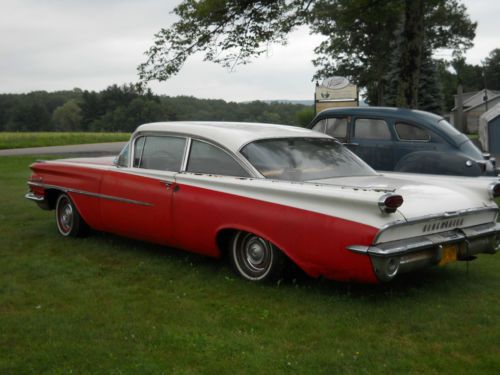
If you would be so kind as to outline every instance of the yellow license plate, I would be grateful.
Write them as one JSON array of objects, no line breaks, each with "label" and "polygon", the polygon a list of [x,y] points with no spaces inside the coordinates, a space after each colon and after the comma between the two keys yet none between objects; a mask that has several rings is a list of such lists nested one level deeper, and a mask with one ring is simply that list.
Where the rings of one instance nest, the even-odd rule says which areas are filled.
[{"label": "yellow license plate", "polygon": [[457,245],[453,244],[455,245],[447,245],[443,246],[442,251],[442,257],[439,263],[439,267],[455,261],[457,260]]}]

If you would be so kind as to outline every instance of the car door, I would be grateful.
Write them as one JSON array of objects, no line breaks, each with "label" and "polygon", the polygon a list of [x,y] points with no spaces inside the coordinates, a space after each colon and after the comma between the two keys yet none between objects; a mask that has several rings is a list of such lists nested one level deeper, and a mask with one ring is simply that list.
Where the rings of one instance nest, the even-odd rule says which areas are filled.
[{"label": "car door", "polygon": [[357,116],[353,118],[351,130],[351,141],[347,146],[373,168],[377,170],[384,170],[389,171],[394,169],[394,157],[393,148],[394,144],[392,132],[387,121],[381,118],[369,118]]},{"label": "car door", "polygon": [[440,143],[438,137],[426,128],[409,122],[396,120],[394,123],[394,132],[396,135],[396,142],[394,146],[394,153],[395,165],[397,165],[399,161],[409,154],[416,152],[427,151],[436,151],[440,149]]},{"label": "car door", "polygon": [[149,135],[136,138],[133,143],[133,151],[130,163],[127,167],[116,167],[108,171],[102,178],[100,193],[103,197],[101,204],[101,218],[107,231],[135,238],[166,244],[170,242],[172,235],[172,221],[171,214],[173,193],[176,188],[175,176],[180,170],[184,157],[186,142],[185,137],[156,135]]},{"label": "car door", "polygon": [[234,155],[218,145],[210,143],[204,140],[192,139],[189,149],[189,156],[184,171],[176,175],[176,181],[179,185],[179,189],[175,194],[175,199],[173,207],[173,213],[175,218],[174,229],[174,238],[176,246],[199,253],[215,256],[220,253],[215,240],[217,232],[223,224],[234,223],[234,219],[231,207],[238,207],[239,198],[223,192],[227,183],[235,179],[239,180],[251,177],[251,175]]}]

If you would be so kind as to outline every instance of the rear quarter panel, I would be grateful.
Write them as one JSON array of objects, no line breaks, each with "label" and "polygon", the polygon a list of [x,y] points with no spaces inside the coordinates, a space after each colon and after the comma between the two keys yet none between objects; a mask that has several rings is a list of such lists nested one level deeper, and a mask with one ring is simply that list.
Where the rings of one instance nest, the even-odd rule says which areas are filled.
[{"label": "rear quarter panel", "polygon": [[[263,189],[259,182],[248,178],[246,188],[239,189],[234,185],[229,189],[214,189],[204,185],[204,177],[185,174],[176,176],[179,189],[175,194],[173,211],[175,240],[177,246],[196,252],[214,256],[220,255],[216,239],[219,232],[226,229],[236,229],[254,233],[270,241],[283,251],[300,267],[311,276],[323,276],[340,280],[356,280],[364,282],[376,282],[369,257],[346,250],[347,245],[360,244],[369,245],[378,231],[375,227],[341,217],[345,208],[339,206],[338,216],[311,211],[300,207],[304,202],[290,205],[271,199],[257,199],[245,193],[245,189]],[[289,194],[285,191],[280,191],[281,196]],[[258,185],[252,187],[252,182]],[[265,181],[270,184],[274,182]]]},{"label": "rear quarter panel", "polygon": [[[105,167],[99,168],[90,168],[83,166],[68,163],[53,161],[55,162],[40,162],[34,163],[31,167],[34,173],[33,177],[38,182],[48,185],[54,186],[54,189],[61,190],[67,189],[78,190],[93,193],[99,193],[99,189],[100,183]],[[99,212],[99,198],[72,192],[68,193],[84,220],[95,229],[101,229],[102,225]]]}]

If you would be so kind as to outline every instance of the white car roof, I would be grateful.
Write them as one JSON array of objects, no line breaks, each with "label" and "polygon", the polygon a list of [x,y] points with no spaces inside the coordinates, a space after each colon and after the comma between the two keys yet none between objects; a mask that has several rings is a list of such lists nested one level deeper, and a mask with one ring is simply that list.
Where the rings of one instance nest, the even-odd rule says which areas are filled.
[{"label": "white car roof", "polygon": [[273,138],[309,137],[322,138],[332,138],[324,134],[299,127],[292,126],[258,123],[228,122],[198,122],[191,121],[187,122],[162,122],[145,124],[138,127],[135,133],[142,132],[169,132],[182,134],[211,140],[224,146],[235,153],[244,145],[255,140]]}]

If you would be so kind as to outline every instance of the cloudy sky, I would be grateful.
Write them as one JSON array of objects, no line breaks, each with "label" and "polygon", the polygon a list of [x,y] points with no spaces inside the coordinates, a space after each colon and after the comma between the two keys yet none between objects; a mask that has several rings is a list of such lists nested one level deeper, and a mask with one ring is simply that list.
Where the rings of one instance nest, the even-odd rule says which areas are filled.
[{"label": "cloudy sky", "polygon": [[[180,0],[0,0],[0,93],[18,93],[36,90],[62,90],[77,87],[90,90],[101,90],[112,84],[132,82],[137,79],[136,66],[144,60],[143,53],[150,45],[154,33],[176,20],[170,12]],[[290,36],[288,46],[272,46],[267,55],[255,60],[252,64],[238,67],[232,72],[211,63],[203,62],[200,56],[193,56],[184,67],[179,75],[167,82],[150,85],[156,93],[171,95],[191,95],[203,98],[219,98],[236,101],[275,99],[310,99],[314,89],[311,78],[315,71],[312,65],[313,49],[321,39],[317,36],[309,35],[307,28],[301,28]],[[493,48],[500,48],[500,34],[498,30],[498,16],[500,12],[500,0],[464,0],[471,18],[479,23],[474,47],[467,54],[468,63],[479,64]],[[440,56],[450,56],[449,52],[441,51]]]}]

